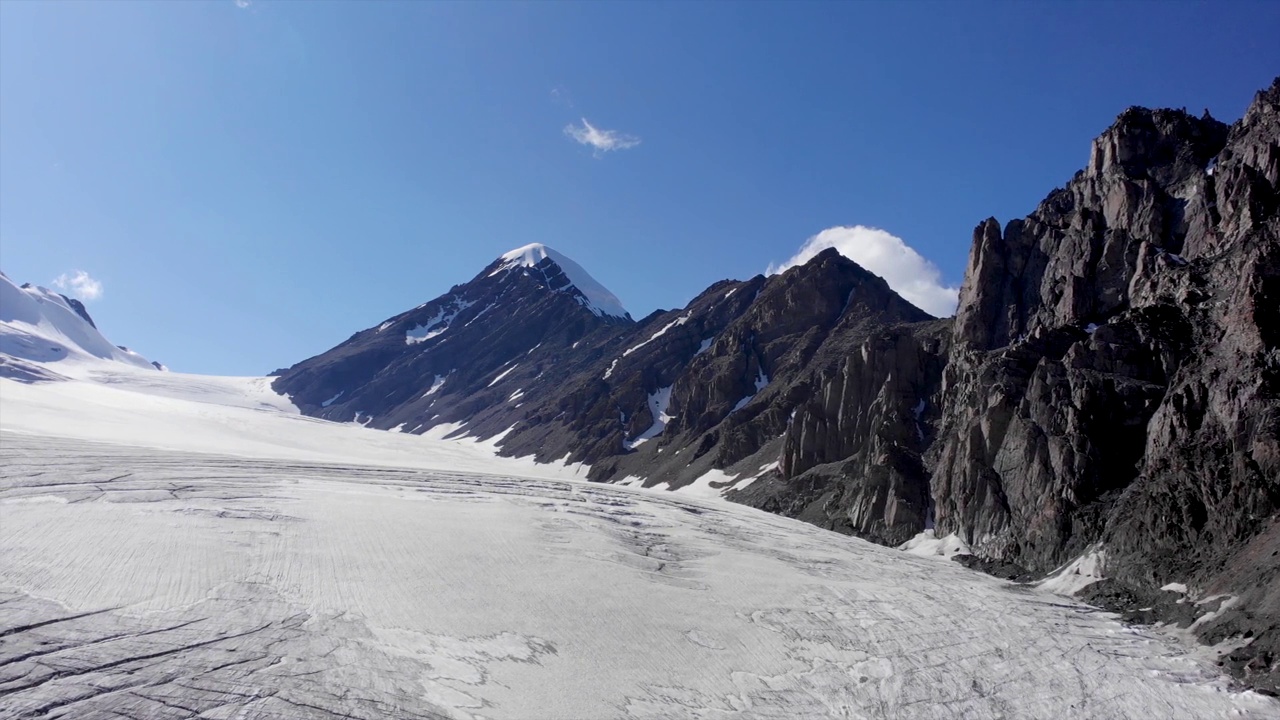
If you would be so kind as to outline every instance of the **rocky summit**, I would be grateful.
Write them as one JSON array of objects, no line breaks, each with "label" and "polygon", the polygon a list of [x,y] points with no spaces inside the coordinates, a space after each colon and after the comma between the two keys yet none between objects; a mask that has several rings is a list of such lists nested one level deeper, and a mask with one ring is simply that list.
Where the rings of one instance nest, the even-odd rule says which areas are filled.
[{"label": "rocky summit", "polygon": [[516,249],[437,299],[357,334],[328,352],[280,372],[273,386],[311,415],[418,433],[446,424],[457,434],[496,439],[503,454],[589,464],[592,480],[700,490],[878,542],[897,545],[926,530],[955,537],[971,551],[968,563],[1015,577],[1043,575],[1085,555],[1101,564],[1106,579],[1086,587],[1084,597],[1138,620],[1180,623],[1209,645],[1237,637],[1249,642],[1219,645],[1222,666],[1261,690],[1280,691],[1280,178],[1280,78],[1232,125],[1177,110],[1127,109],[1093,142],[1082,170],[1025,218],[977,225],[955,318],[936,320],[895,293],[885,281],[831,250],[781,274],[714,284],[685,307],[633,321],[613,296],[577,264],[543,245]]}]

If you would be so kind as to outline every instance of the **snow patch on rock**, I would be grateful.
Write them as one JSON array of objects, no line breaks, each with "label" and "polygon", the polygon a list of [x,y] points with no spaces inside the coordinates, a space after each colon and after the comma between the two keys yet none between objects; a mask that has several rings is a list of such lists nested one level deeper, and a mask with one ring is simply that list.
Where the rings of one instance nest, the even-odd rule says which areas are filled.
[{"label": "snow patch on rock", "polygon": [[648,406],[654,422],[649,428],[634,439],[626,442],[627,449],[633,450],[649,440],[661,434],[672,417],[666,413],[670,402],[672,386],[667,386],[656,391],[648,396]]},{"label": "snow patch on rock", "polygon": [[657,331],[646,340],[624,351],[623,357],[628,356],[660,337],[673,328],[687,323],[692,318],[692,313],[687,313],[666,325]]},{"label": "snow patch on rock", "polygon": [[897,548],[911,554],[926,557],[937,557],[948,558],[962,554],[970,554],[970,548],[959,536],[954,533],[941,538],[936,537],[934,529],[926,529]]},{"label": "snow patch on rock", "polygon": [[442,306],[436,315],[425,323],[416,326],[406,331],[406,344],[410,345],[420,343],[440,335],[447,331],[450,325],[459,313],[475,304],[474,302],[464,300],[460,298],[454,298],[452,302]]},{"label": "snow patch on rock", "polygon": [[1105,550],[1096,546],[1045,579],[1035,584],[1041,589],[1060,595],[1073,596],[1086,587],[1104,578],[1103,569],[1105,562]]}]

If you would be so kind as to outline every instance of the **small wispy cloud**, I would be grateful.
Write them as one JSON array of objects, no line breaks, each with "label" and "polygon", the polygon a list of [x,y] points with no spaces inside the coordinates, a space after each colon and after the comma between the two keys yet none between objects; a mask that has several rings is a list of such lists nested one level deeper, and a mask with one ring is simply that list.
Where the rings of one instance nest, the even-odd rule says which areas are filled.
[{"label": "small wispy cloud", "polygon": [[100,298],[103,293],[103,286],[101,282],[95,279],[83,270],[75,270],[70,273],[63,273],[52,281],[55,287],[83,301],[91,301]]},{"label": "small wispy cloud", "polygon": [[575,108],[571,93],[564,87],[558,86],[550,90],[550,96],[555,103],[562,104],[571,109]]},{"label": "small wispy cloud", "polygon": [[589,146],[593,149],[593,154],[597,157],[601,157],[604,153],[632,148],[640,144],[641,138],[614,130],[603,130],[592,125],[586,119],[582,117],[580,126],[572,123],[564,128],[564,132],[567,136],[581,144]]},{"label": "small wispy cloud", "polygon": [[236,7],[243,9],[250,7],[253,4],[251,0],[233,0]]}]

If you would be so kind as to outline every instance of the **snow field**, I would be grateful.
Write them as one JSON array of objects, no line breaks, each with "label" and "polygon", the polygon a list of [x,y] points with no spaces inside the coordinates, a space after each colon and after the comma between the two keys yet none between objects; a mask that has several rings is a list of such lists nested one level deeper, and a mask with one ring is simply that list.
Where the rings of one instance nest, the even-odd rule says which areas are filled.
[{"label": "snow field", "polygon": [[1123,626],[1091,608],[1010,586],[989,577],[735,506],[575,482],[171,452],[4,432],[0,437],[0,599],[0,632],[10,633],[0,654],[0,715],[76,717],[178,701],[217,717],[253,717],[304,704],[345,717],[862,717],[1193,718],[1274,716],[1271,701],[1251,693],[1235,693],[1175,644]]},{"label": "snow field", "polygon": [[[494,457],[494,441],[446,440],[454,425],[418,437],[305,418],[263,378],[215,378],[149,371],[114,362],[60,361],[56,370],[72,380],[29,384],[0,378],[0,718],[704,718],[1280,718],[1275,701],[1233,687],[1176,641],[1119,624],[1112,616],[1038,590],[1010,585],[950,563],[874,545],[713,498],[712,473],[689,494],[604,486],[572,479],[584,469]],[[946,539],[917,551],[949,552]]]}]

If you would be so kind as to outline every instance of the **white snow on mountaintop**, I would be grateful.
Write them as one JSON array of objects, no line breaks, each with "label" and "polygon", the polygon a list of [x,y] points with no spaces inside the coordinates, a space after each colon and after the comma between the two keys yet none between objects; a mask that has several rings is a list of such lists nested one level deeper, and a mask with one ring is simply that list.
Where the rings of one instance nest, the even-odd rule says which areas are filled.
[{"label": "white snow on mountaintop", "polygon": [[84,360],[93,358],[118,362],[155,372],[156,368],[138,353],[120,348],[110,342],[92,325],[81,317],[60,294],[42,287],[31,286],[20,287],[7,276],[0,272],[0,354],[23,360],[42,363]]},{"label": "white snow on mountaintop", "polygon": [[519,267],[534,267],[548,257],[560,267],[572,285],[578,289],[586,299],[585,306],[598,316],[606,315],[623,318],[630,317],[618,298],[573,260],[553,249],[540,243],[533,243],[507,252],[499,258],[504,264],[489,274],[490,276]]}]

